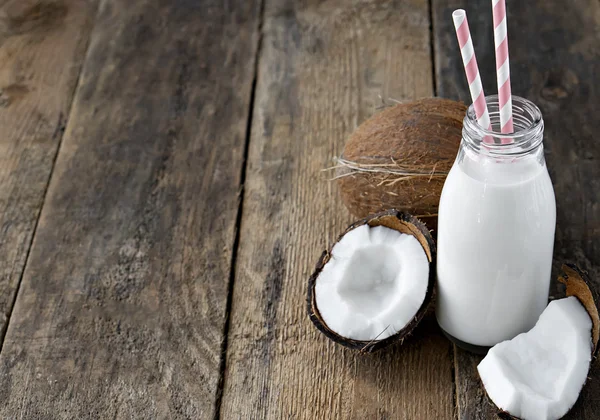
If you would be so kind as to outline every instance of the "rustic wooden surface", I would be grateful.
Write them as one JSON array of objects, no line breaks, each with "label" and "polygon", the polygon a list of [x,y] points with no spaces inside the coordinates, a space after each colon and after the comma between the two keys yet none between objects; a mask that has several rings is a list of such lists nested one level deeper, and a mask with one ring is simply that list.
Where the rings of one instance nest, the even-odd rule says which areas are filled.
[{"label": "rustic wooden surface", "polygon": [[336,190],[321,170],[331,165],[331,158],[342,149],[344,141],[357,124],[369,116],[381,102],[377,95],[401,100],[433,95],[428,4],[422,0],[407,2],[353,2],[331,1],[320,5],[291,1],[266,3],[244,198],[239,250],[237,255],[221,414],[223,418],[298,419],[451,418],[453,414],[451,347],[430,318],[412,341],[377,355],[366,357],[333,344],[316,331],[305,313],[307,280],[322,251],[352,221],[340,201]]},{"label": "rustic wooden surface", "polygon": [[7,319],[10,315],[18,286],[24,269],[32,238],[57,152],[69,114],[73,94],[84,55],[96,7],[95,2],[85,2],[70,0],[41,7],[34,0],[14,1],[0,1],[0,337],[4,336]]},{"label": "rustic wooden surface", "polygon": [[[565,262],[572,262],[589,271],[596,290],[600,292],[600,143],[596,137],[600,124],[594,116],[600,108],[600,90],[598,86],[598,72],[600,68],[600,2],[579,0],[567,3],[541,0],[523,2],[507,0],[512,93],[528,98],[541,107],[545,124],[544,143],[548,167],[553,181],[557,203],[557,224],[553,277],[558,277],[560,266]],[[468,90],[451,20],[452,10],[461,7],[466,9],[486,94],[495,92],[495,63],[490,2],[445,1],[433,0],[433,12],[434,44],[438,95],[451,98],[459,98],[469,103]],[[459,419],[489,419],[498,411],[486,403],[475,368],[481,358],[456,349],[456,364],[457,399]],[[600,411],[600,364],[596,363],[590,372],[588,382],[574,408],[565,418],[572,419],[597,419]],[[559,297],[561,291],[554,289],[553,294]]]},{"label": "rustic wooden surface", "polygon": [[[311,325],[305,312],[306,282],[320,254],[352,220],[322,169],[330,166],[350,132],[381,105],[380,97],[401,100],[436,95],[470,101],[450,15],[455,7],[466,7],[487,93],[495,92],[491,4],[452,0],[206,1],[180,0],[0,0],[0,411],[0,418],[381,419],[493,419],[497,410],[487,402],[474,370],[480,358],[454,348],[441,334],[431,313],[406,343],[366,357],[331,343]],[[529,98],[541,106],[546,122],[546,155],[558,198],[558,222],[554,268],[569,260],[589,270],[592,279],[600,279],[600,143],[593,137],[600,128],[594,117],[600,104],[596,83],[600,60],[600,4],[597,0],[508,2],[513,93]],[[596,366],[580,399],[567,419],[592,419],[599,409],[600,371]]]},{"label": "rustic wooden surface", "polygon": [[258,3],[241,1],[224,6],[220,0],[211,3],[182,0],[149,0],[132,2],[107,0],[101,3],[72,109],[0,357],[0,418],[125,418],[212,418],[215,410],[238,201],[258,29]]}]

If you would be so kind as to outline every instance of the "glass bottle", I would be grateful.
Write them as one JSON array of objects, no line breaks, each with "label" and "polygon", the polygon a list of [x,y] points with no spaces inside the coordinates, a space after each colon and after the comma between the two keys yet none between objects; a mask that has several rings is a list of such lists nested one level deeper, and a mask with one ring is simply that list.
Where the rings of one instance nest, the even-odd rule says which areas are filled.
[{"label": "glass bottle", "polygon": [[[464,120],[462,140],[456,160],[445,182],[440,200],[438,220],[437,295],[436,317],[443,331],[460,346],[481,353],[497,343],[511,338],[532,328],[547,304],[549,291],[556,217],[555,196],[544,158],[543,141],[544,124],[539,107],[527,100],[513,95],[513,109],[514,133],[506,134],[487,130],[478,125],[473,106],[469,107]],[[494,95],[485,97],[493,127],[499,126],[498,97]]]}]

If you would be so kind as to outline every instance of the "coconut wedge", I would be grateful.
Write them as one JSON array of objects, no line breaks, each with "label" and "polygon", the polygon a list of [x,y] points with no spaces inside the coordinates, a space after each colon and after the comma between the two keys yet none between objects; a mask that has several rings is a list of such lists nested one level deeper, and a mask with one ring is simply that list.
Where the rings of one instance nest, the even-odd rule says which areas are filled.
[{"label": "coconut wedge", "polygon": [[592,358],[598,346],[598,311],[591,291],[584,280],[585,274],[573,266],[562,266],[566,275],[558,280],[566,284],[568,297],[551,302],[544,311],[533,329],[510,340],[502,342],[491,348],[487,355],[478,366],[478,371],[488,396],[504,413],[516,418],[531,420],[559,419],[567,413],[575,403],[586,380]]},{"label": "coconut wedge", "polygon": [[585,308],[592,321],[592,332],[593,354],[596,358],[598,351],[598,346],[600,335],[600,319],[597,305],[598,299],[587,284],[591,284],[586,272],[580,269],[576,266],[572,264],[563,264],[562,269],[564,275],[558,278],[558,281],[562,283],[566,286],[566,297],[575,296]]},{"label": "coconut wedge", "polygon": [[407,214],[392,210],[369,217],[351,225],[333,246],[322,254],[314,273],[309,279],[308,296],[308,310],[310,318],[319,330],[332,340],[347,347],[367,352],[372,352],[406,337],[422,319],[433,294],[435,247],[429,231],[421,221]]}]

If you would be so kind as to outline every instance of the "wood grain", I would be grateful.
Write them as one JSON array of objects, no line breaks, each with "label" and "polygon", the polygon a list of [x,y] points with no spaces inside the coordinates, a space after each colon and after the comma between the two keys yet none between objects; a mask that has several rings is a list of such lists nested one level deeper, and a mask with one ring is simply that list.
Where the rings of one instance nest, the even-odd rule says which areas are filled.
[{"label": "wood grain", "polygon": [[[544,141],[547,161],[557,198],[557,226],[553,275],[555,279],[563,262],[570,261],[589,271],[595,290],[600,291],[600,143],[596,137],[600,124],[594,116],[600,107],[600,94],[597,74],[600,67],[600,3],[596,1],[574,0],[567,5],[559,0],[544,1],[536,0],[527,2],[507,1],[512,90],[514,94],[528,98],[541,108],[545,123]],[[496,93],[491,7],[489,2],[443,1],[433,0],[434,40],[437,84],[439,96],[468,100],[468,91],[451,18],[451,11],[462,6],[467,12],[486,94]],[[458,351],[456,356],[459,417],[466,419],[487,419],[496,411],[482,405],[476,367],[478,357]],[[574,408],[565,418],[572,419],[597,419],[600,404],[597,397],[600,393],[600,370],[597,363],[590,372],[590,379]],[[561,296],[554,285],[553,296]]]},{"label": "wood grain", "polygon": [[373,113],[381,101],[378,96],[400,100],[429,96],[433,93],[427,1],[334,1],[325,2],[267,1],[266,6],[250,145],[238,258],[236,264],[223,400],[220,413],[224,419],[445,419],[454,417],[451,347],[430,316],[404,344],[371,356],[364,356],[332,343],[312,325],[306,312],[306,291],[309,277],[321,253],[345,228],[351,219],[342,204],[334,184],[322,170],[332,165],[332,158],[341,152],[346,138],[357,125]]},{"label": "wood grain", "polygon": [[31,241],[55,158],[63,133],[88,40],[96,8],[95,1],[84,2],[73,0],[48,1],[26,0],[0,1],[0,338],[3,338],[8,318],[11,312],[19,282],[24,268]]},{"label": "wood grain", "polygon": [[258,31],[258,3],[178,0],[107,0],[102,2],[63,142],[0,358],[0,418],[139,418],[211,418],[214,414],[219,375],[229,278]]}]

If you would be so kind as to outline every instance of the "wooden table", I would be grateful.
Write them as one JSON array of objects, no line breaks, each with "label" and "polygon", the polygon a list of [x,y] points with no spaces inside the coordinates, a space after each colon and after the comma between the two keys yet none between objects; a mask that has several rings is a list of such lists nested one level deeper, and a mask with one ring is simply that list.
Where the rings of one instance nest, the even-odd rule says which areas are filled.
[{"label": "wooden table", "polygon": [[[480,359],[457,349],[444,338],[430,315],[406,344],[366,357],[331,343],[310,324],[305,307],[307,279],[319,255],[352,219],[341,203],[335,186],[323,172],[354,128],[374,112],[382,97],[403,100],[436,95],[470,101],[450,15],[454,8],[466,6],[486,90],[495,92],[491,4],[453,0],[359,1],[231,0],[0,0],[0,390],[0,418],[277,419],[489,419],[496,411],[486,402],[474,369]],[[599,126],[600,1],[508,0],[513,92],[537,102],[544,114],[546,154],[558,201],[555,273],[563,261],[572,261],[589,270],[596,287],[600,285],[600,155]],[[597,419],[600,414],[600,370],[596,367],[569,419]]]}]

